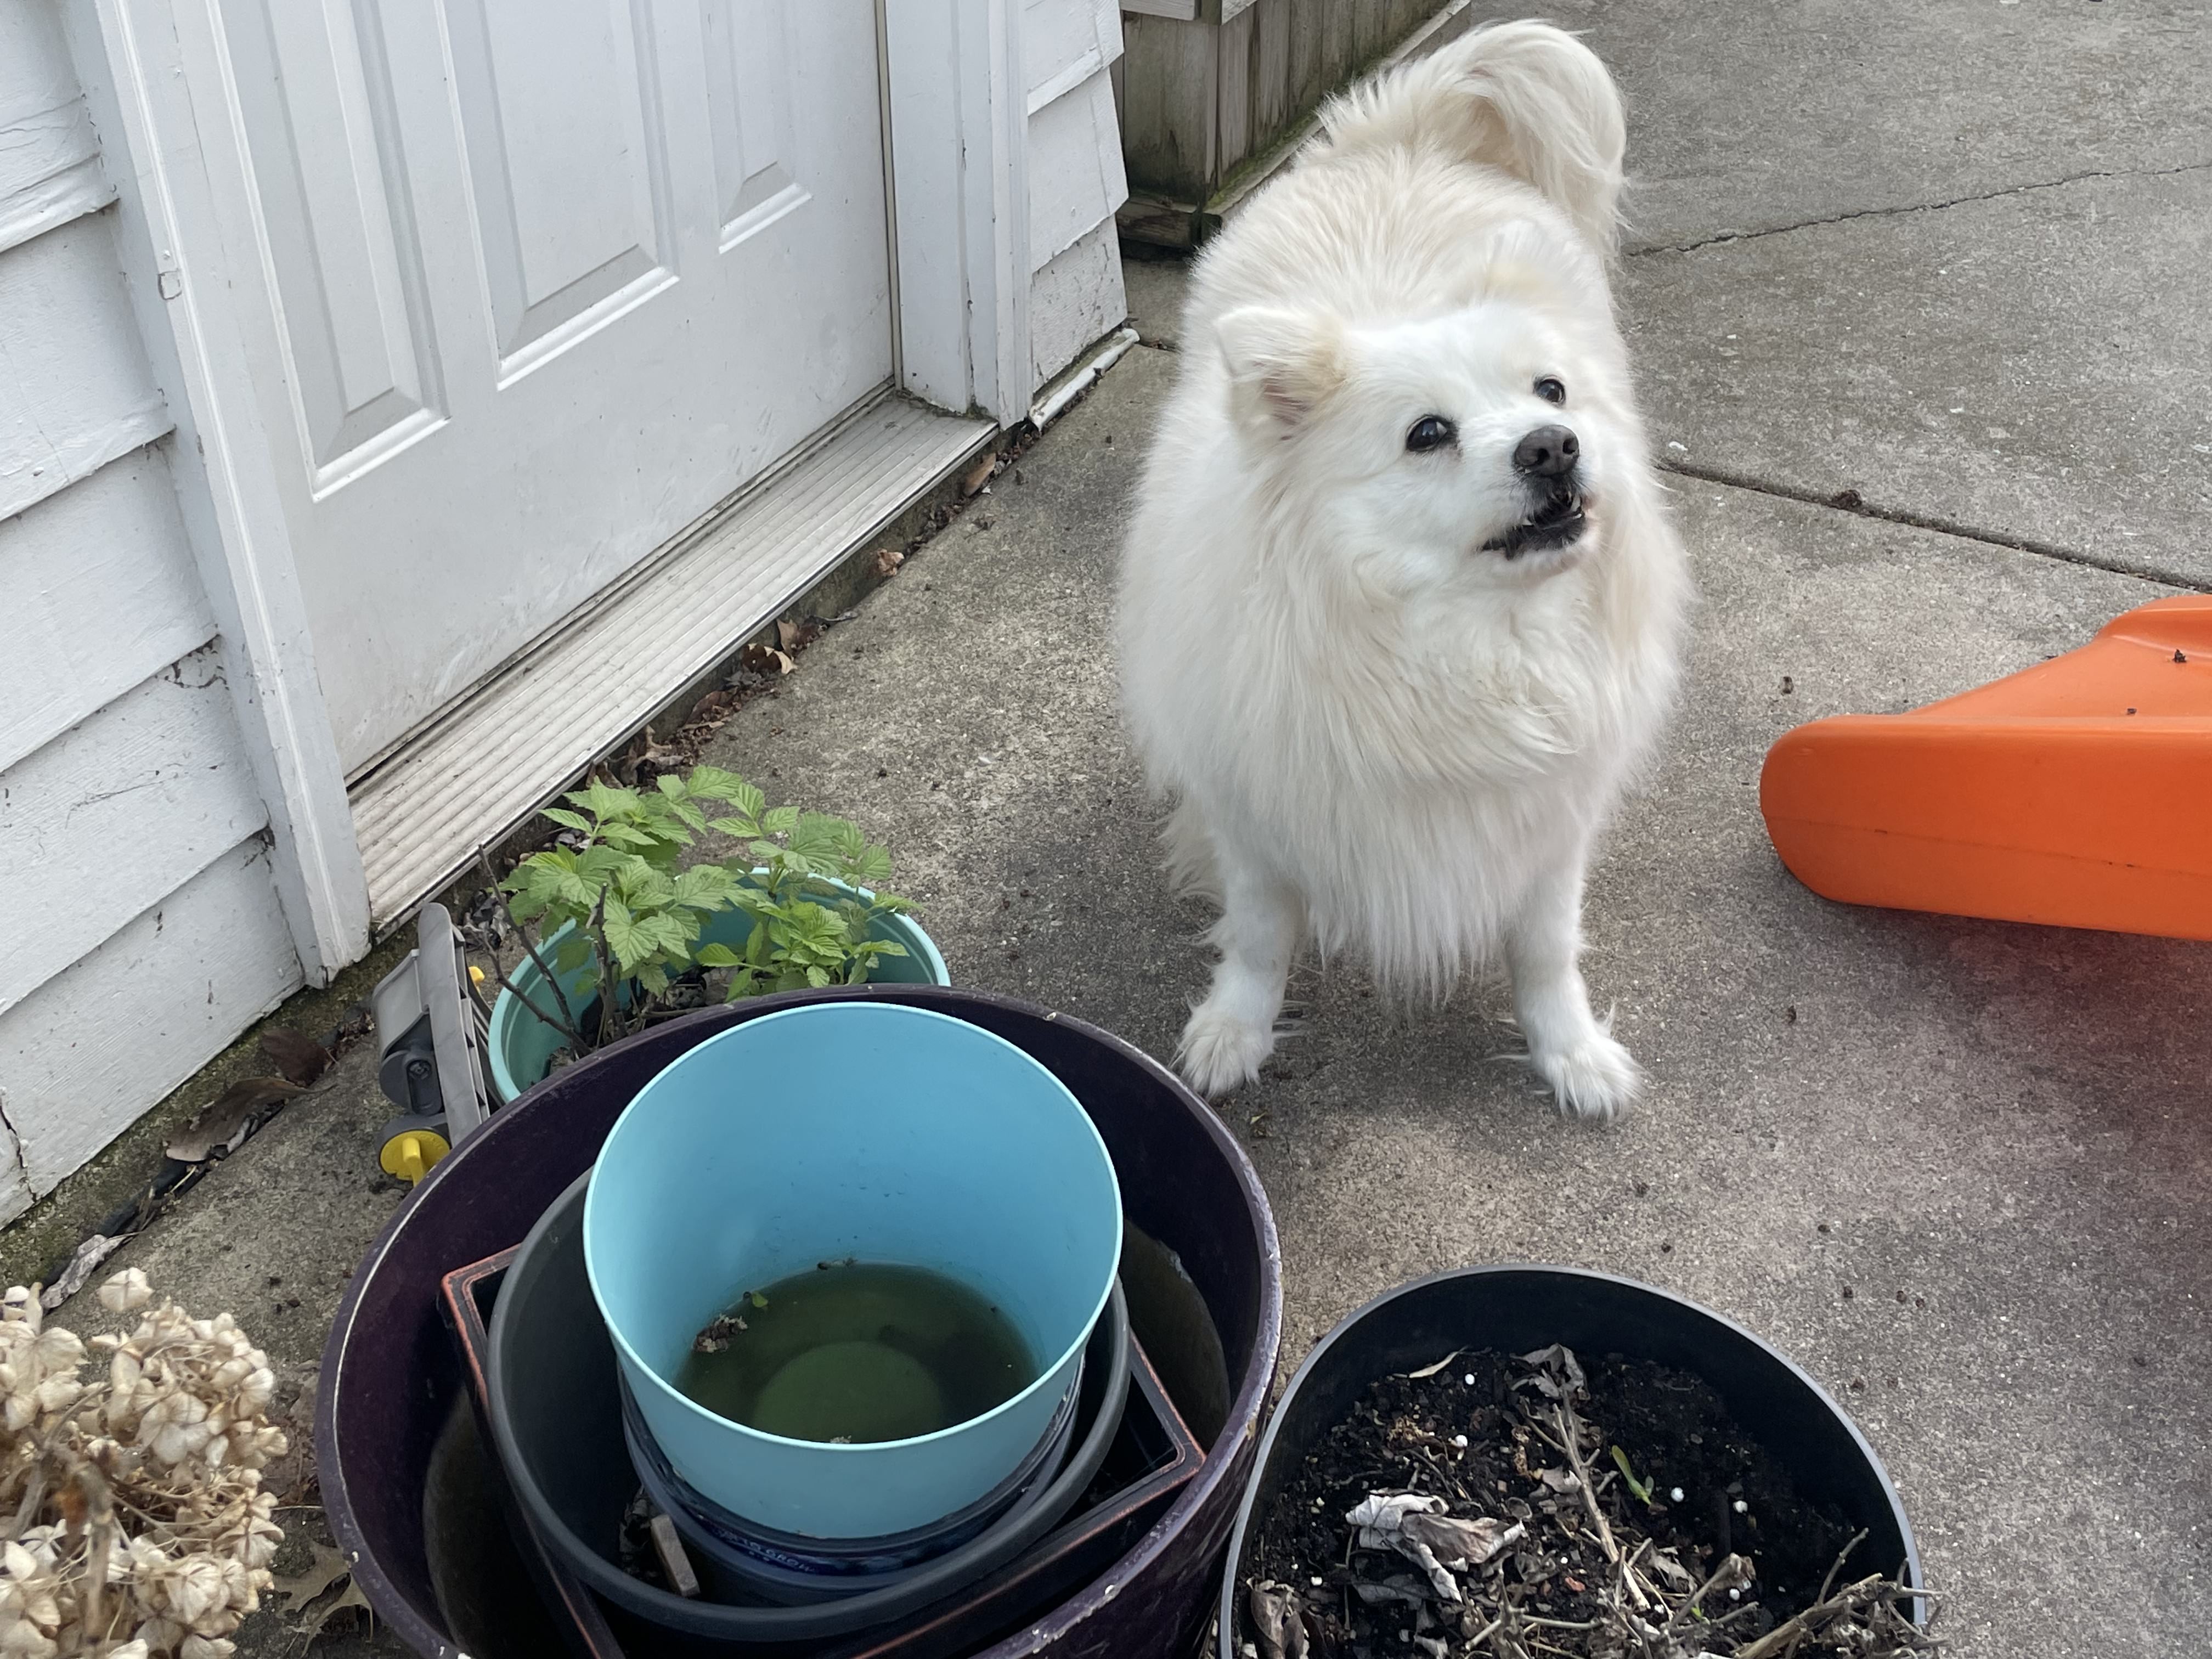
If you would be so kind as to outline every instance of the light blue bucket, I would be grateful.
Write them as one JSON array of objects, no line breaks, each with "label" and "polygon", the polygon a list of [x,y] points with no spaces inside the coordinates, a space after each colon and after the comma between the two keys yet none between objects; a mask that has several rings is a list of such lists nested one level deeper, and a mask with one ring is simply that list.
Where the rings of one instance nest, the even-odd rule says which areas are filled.
[{"label": "light blue bucket", "polygon": [[[991,1493],[1048,1431],[1111,1292],[1122,1242],[1119,1188],[1108,1151],[1080,1104],[1044,1066],[996,1035],[923,1009],[849,1000],[795,1008],[750,1020],[692,1048],[651,1080],[621,1115],[601,1150],[586,1200],[583,1243],[592,1288],[641,1413],[662,1454],[688,1485],[738,1516],[786,1533],[829,1539],[879,1537],[928,1525]],[[844,1256],[933,1268],[981,1291],[1015,1322],[1043,1369],[1031,1386],[990,1413],[929,1436],[864,1445],[791,1440],[745,1427],[696,1405],[671,1385],[696,1334],[739,1292]]]}]

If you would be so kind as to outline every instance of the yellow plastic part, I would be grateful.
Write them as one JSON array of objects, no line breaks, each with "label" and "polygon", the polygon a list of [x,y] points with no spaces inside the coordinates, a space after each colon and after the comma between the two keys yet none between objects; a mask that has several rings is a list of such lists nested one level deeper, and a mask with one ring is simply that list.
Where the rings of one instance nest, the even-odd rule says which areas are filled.
[{"label": "yellow plastic part", "polygon": [[386,1142],[381,1150],[380,1162],[384,1170],[412,1184],[418,1183],[432,1167],[449,1153],[451,1146],[442,1135],[430,1129],[405,1131]]}]

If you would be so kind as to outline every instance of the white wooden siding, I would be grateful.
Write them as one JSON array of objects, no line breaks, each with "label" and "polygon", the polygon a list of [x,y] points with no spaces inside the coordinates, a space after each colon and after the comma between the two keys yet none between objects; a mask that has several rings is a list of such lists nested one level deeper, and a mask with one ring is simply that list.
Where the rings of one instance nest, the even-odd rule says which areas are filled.
[{"label": "white wooden siding", "polygon": [[16,517],[0,520],[0,769],[7,769],[131,688],[211,640],[216,630],[185,542],[165,447],[131,455]]},{"label": "white wooden siding", "polygon": [[0,518],[22,511],[165,434],[172,426],[132,322],[106,214],[80,217],[0,253]]},{"label": "white wooden siding", "polygon": [[129,923],[151,896],[171,892],[264,826],[268,818],[240,744],[219,648],[210,646],[170,665],[0,776],[0,843],[46,879],[0,884],[0,938],[10,942],[0,957],[0,1014]]},{"label": "white wooden siding", "polygon": [[1035,274],[1031,302],[1033,352],[1040,367],[1050,364],[1054,374],[1074,361],[1087,348],[1126,322],[1128,311],[1121,268],[1117,227],[1111,216]]},{"label": "white wooden siding", "polygon": [[1028,232],[1030,269],[1030,342],[1033,382],[1040,386],[1067,367],[1081,351],[1126,319],[1127,307],[1113,220],[1127,195],[1110,73],[1122,50],[1120,7],[1110,0],[1028,0],[1022,16],[1024,70],[1027,84]]},{"label": "white wooden siding", "polygon": [[1030,267],[1039,270],[1112,215],[1127,195],[1109,77],[1103,70],[1030,116]]},{"label": "white wooden siding", "polygon": [[5,250],[104,204],[113,197],[99,164],[97,139],[62,44],[60,15],[50,0],[0,0],[0,250]]},{"label": "white wooden siding", "polygon": [[303,979],[270,874],[265,799],[240,736],[235,700],[176,490],[170,415],[150,366],[120,267],[111,189],[52,0],[0,0],[0,842],[16,854],[15,876],[0,887],[0,1222],[12,1218],[95,1153]]},{"label": "white wooden siding", "polygon": [[0,1109],[16,1137],[28,1194],[42,1195],[101,1150],[115,1135],[303,982],[261,842],[257,836],[234,848],[180,888],[151,905],[100,946],[0,1017]]}]

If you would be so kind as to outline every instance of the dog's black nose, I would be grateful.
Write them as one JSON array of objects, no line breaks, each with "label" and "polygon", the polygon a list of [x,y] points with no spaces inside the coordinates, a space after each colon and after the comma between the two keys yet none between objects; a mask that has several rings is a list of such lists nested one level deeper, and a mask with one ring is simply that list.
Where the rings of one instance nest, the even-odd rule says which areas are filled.
[{"label": "dog's black nose", "polygon": [[1531,430],[1518,442],[1513,454],[1513,464],[1518,471],[1540,477],[1558,477],[1572,469],[1579,458],[1579,443],[1575,433],[1562,425],[1551,424]]}]

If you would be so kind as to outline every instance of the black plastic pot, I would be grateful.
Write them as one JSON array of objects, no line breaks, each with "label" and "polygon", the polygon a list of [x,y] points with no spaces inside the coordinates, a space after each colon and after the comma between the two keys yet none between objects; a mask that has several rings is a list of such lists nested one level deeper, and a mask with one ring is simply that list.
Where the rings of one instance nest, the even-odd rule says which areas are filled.
[{"label": "black plastic pot", "polygon": [[1132,1324],[1206,1455],[1167,1511],[1105,1569],[990,1653],[1110,1659],[1182,1653],[1210,1614],[1224,1547],[1252,1461],[1280,1334],[1279,1258],[1272,1218],[1253,1168],[1219,1120],[1159,1064],[1110,1034],[1057,1012],[975,992],[922,987],[872,987],[763,998],[668,1023],[564,1069],[491,1118],[415,1188],[355,1273],[324,1353],[315,1433],[322,1487],[334,1534],[378,1615],[425,1659],[543,1659],[568,1638],[500,1523],[459,1358],[440,1311],[444,1277],[516,1246],[544,1209],[590,1165],[615,1119],[645,1083],[679,1054],[732,1025],[804,1002],[871,997],[938,1010],[992,1030],[1036,1057],[1066,1085],[1097,1122],[1120,1176],[1138,1277],[1124,1257]]},{"label": "black plastic pot", "polygon": [[1854,1559],[1920,1589],[1921,1567],[1910,1526],[1893,1486],[1873,1449],[1844,1411],[1807,1373],[1750,1331],[1671,1293],[1612,1275],[1565,1267],[1510,1265],[1453,1270],[1413,1281],[1372,1300],[1339,1323],[1309,1354],[1277,1405],[1236,1522],[1220,1593],[1218,1653],[1235,1656],[1244,1643],[1246,1555],[1259,1521],[1318,1440],[1382,1376],[1418,1368],[1464,1346],[1525,1353],[1558,1341],[1587,1355],[1616,1353],[1689,1371],[1712,1385],[1738,1424],[1776,1459],[1808,1503],[1832,1507],[1869,1535]]},{"label": "black plastic pot", "polygon": [[[682,1638],[640,1620],[602,1600],[562,1567],[528,1527],[509,1487],[488,1459],[476,1466],[496,1482],[517,1570],[534,1576],[541,1604],[554,1616],[544,1643],[525,1650],[535,1656],[564,1642],[579,1659],[942,1659],[974,1650],[998,1634],[1020,1627],[1086,1583],[1122,1554],[1169,1510],[1203,1466],[1204,1456],[1134,1337],[1129,1343],[1129,1387],[1119,1430],[1079,1509],[1030,1551],[934,1608],[923,1610],[886,1630],[794,1650]],[[520,1251],[511,1249],[446,1275],[441,1303],[481,1426],[491,1417],[489,1324],[506,1276]],[[449,1497],[435,1509],[440,1520],[452,1516]],[[1079,1413],[1073,1431],[1088,1431]]]},{"label": "black plastic pot", "polygon": [[884,1625],[946,1598],[1020,1554],[1047,1534],[1091,1485],[1119,1427],[1129,1382],[1127,1310],[1118,1286],[1085,1358],[1083,1413],[1088,1426],[1036,1500],[1013,1508],[970,1539],[893,1584],[835,1600],[798,1605],[732,1605],[707,1598],[687,1599],[632,1577],[619,1565],[618,1531],[639,1479],[619,1429],[623,1412],[612,1344],[599,1317],[585,1269],[581,1225],[586,1182],[580,1179],[542,1218],[518,1253],[501,1291],[491,1322],[490,1425],[502,1467],[532,1534],[592,1590],[658,1627],[726,1642],[769,1644],[817,1642]]}]

